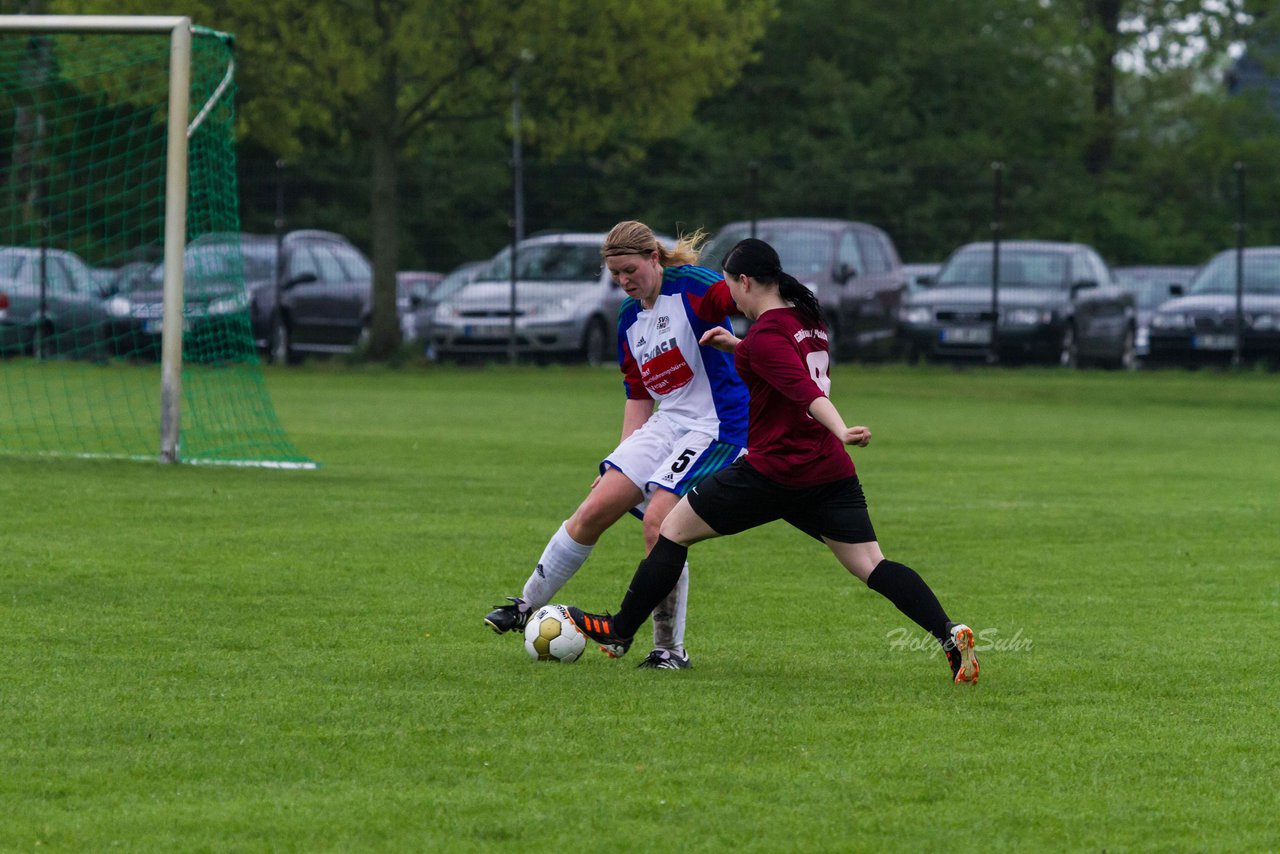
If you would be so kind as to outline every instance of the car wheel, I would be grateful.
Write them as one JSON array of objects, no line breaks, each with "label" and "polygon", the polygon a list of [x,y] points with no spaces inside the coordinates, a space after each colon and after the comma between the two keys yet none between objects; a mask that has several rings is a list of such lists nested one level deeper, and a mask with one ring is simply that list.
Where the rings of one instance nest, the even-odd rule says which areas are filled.
[{"label": "car wheel", "polygon": [[33,332],[31,350],[34,357],[40,360],[51,358],[56,352],[52,327],[48,323],[37,324]]},{"label": "car wheel", "polygon": [[273,321],[269,345],[269,355],[272,363],[284,365],[291,364],[293,360],[293,352],[291,342],[291,334],[288,326],[283,317],[277,316]]},{"label": "car wheel", "polygon": [[1078,346],[1074,326],[1069,324],[1064,330],[1059,352],[1058,363],[1062,368],[1079,368],[1079,357]]},{"label": "car wheel", "polygon": [[599,366],[609,361],[608,346],[608,338],[603,321],[598,318],[594,318],[588,323],[584,336],[582,346],[582,355],[588,365]]}]

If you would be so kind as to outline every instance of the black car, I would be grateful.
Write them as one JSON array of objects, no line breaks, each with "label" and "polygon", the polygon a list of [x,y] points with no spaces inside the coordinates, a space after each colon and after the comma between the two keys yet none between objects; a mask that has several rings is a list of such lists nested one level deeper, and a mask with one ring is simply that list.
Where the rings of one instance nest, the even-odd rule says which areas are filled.
[{"label": "black car", "polygon": [[[365,256],[343,236],[323,231],[303,230],[277,236],[218,232],[197,237],[187,245],[184,264],[184,358],[202,361],[241,357],[223,352],[216,343],[251,339],[253,347],[273,361],[289,362],[306,353],[326,354],[352,351],[367,332],[371,314],[372,268]],[[144,284],[106,300],[117,345],[136,355],[158,350],[163,309],[163,268],[158,265]]]},{"label": "black car", "polygon": [[[906,279],[896,247],[885,231],[865,223],[834,219],[794,218],[756,220],[754,235],[776,248],[784,269],[815,292],[826,316],[832,355],[840,358],[884,357],[894,352],[897,311],[906,287]],[[724,255],[740,240],[752,235],[751,222],[736,222],[723,227],[705,248],[701,256],[702,264],[717,270]]]},{"label": "black car", "polygon": [[[1238,343],[1244,360],[1280,362],[1280,246],[1246,248],[1242,254],[1243,265],[1236,263],[1240,254],[1235,250],[1227,250],[1216,255],[1195,274],[1182,295],[1162,303],[1152,316],[1150,330],[1149,362],[1157,363],[1201,364],[1229,362],[1234,356]],[[1237,325],[1237,270],[1242,271],[1242,293],[1243,327]]]},{"label": "black car", "polygon": [[[347,239],[337,234],[312,230],[289,232],[280,241],[282,252],[278,267],[280,278],[255,279],[248,282],[253,333],[256,345],[274,362],[287,364],[303,354],[329,354],[350,352],[367,338],[372,312],[372,266],[366,257]],[[256,238],[254,251],[267,255],[275,266],[277,237]]]},{"label": "black car", "polygon": [[1156,309],[1169,299],[1171,295],[1184,289],[1198,268],[1192,266],[1162,265],[1115,267],[1113,272],[1118,285],[1134,295],[1137,323],[1135,350],[1137,357],[1145,360],[1149,351],[1149,339],[1150,321]]},{"label": "black car", "polygon": [[[1127,369],[1135,364],[1136,321],[1134,296],[1117,286],[1107,265],[1091,246],[1075,243],[1018,240],[999,243],[999,277],[993,289],[993,243],[987,242],[968,244],[955,251],[924,290],[907,298],[900,313],[900,333],[910,354],[929,357],[986,358],[994,352],[1001,360],[1040,362],[1075,366],[1089,360]],[[1000,318],[993,331],[993,318]]]},{"label": "black car", "polygon": [[[183,360],[193,362],[244,361],[252,356],[251,347],[233,345],[246,340],[249,301],[244,281],[255,275],[270,275],[270,266],[260,258],[243,252],[237,235],[219,235],[214,239],[197,239],[188,246],[184,255],[183,288]],[[156,359],[160,356],[164,309],[164,263],[134,262],[122,268],[108,287],[104,305],[108,318],[108,345],[112,355],[135,359]]]},{"label": "black car", "polygon": [[40,357],[56,355],[79,356],[99,360],[105,355],[103,347],[106,317],[91,268],[75,253],[61,249],[29,247],[0,247],[0,354],[33,355]]}]

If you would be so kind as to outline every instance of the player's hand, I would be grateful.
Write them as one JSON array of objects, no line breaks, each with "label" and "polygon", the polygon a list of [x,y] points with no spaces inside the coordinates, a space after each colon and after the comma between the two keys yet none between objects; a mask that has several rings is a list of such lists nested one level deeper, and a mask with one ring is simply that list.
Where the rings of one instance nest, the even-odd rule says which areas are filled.
[{"label": "player's hand", "polygon": [[859,447],[866,447],[871,438],[871,432],[869,428],[865,426],[856,426],[847,429],[842,437],[842,441],[847,445],[855,445]]},{"label": "player's hand", "polygon": [[699,345],[708,345],[725,352],[733,352],[741,341],[734,334],[724,327],[716,326],[706,331],[699,340]]}]

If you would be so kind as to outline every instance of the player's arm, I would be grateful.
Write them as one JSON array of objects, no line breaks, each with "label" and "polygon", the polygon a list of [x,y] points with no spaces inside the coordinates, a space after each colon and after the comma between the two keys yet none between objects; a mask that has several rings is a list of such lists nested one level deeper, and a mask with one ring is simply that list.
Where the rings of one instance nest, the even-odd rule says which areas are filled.
[{"label": "player's arm", "polygon": [[805,407],[808,414],[834,434],[844,444],[866,446],[872,435],[866,426],[848,427],[838,410],[826,395],[830,385],[827,375],[828,356],[824,350],[811,353],[806,364],[787,337],[775,330],[767,330],[753,339],[756,343],[752,350],[753,362],[759,375],[776,390],[797,404]]},{"label": "player's arm", "polygon": [[625,328],[620,324],[619,333],[620,367],[624,380],[625,401],[621,439],[625,440],[649,419],[654,412],[655,402],[643,384],[642,374],[639,365],[631,351]]},{"label": "player's arm", "polygon": [[723,327],[717,326],[710,329],[703,333],[699,340],[699,346],[710,346],[722,351],[730,353],[735,351],[740,341],[731,331]]},{"label": "player's arm", "polygon": [[854,445],[864,447],[870,442],[871,432],[866,426],[847,427],[843,418],[833,403],[825,396],[818,396],[809,404],[808,414],[833,433],[843,444]]},{"label": "player's arm", "polygon": [[628,398],[625,403],[621,439],[625,440],[645,423],[652,416],[655,406],[655,402],[652,398],[638,399]]}]

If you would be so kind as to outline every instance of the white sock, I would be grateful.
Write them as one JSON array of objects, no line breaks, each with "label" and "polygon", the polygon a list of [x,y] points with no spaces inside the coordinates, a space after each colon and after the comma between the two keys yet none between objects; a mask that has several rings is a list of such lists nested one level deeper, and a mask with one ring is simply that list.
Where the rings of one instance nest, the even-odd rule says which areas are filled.
[{"label": "white sock", "polygon": [[654,647],[679,653],[685,651],[683,643],[687,610],[689,575],[689,568],[686,560],[683,570],[675,587],[665,600],[653,612]]},{"label": "white sock", "polygon": [[549,603],[554,595],[568,582],[588,558],[594,546],[581,544],[571,539],[563,523],[547,544],[535,570],[530,575],[523,588],[522,597],[533,610]]}]

